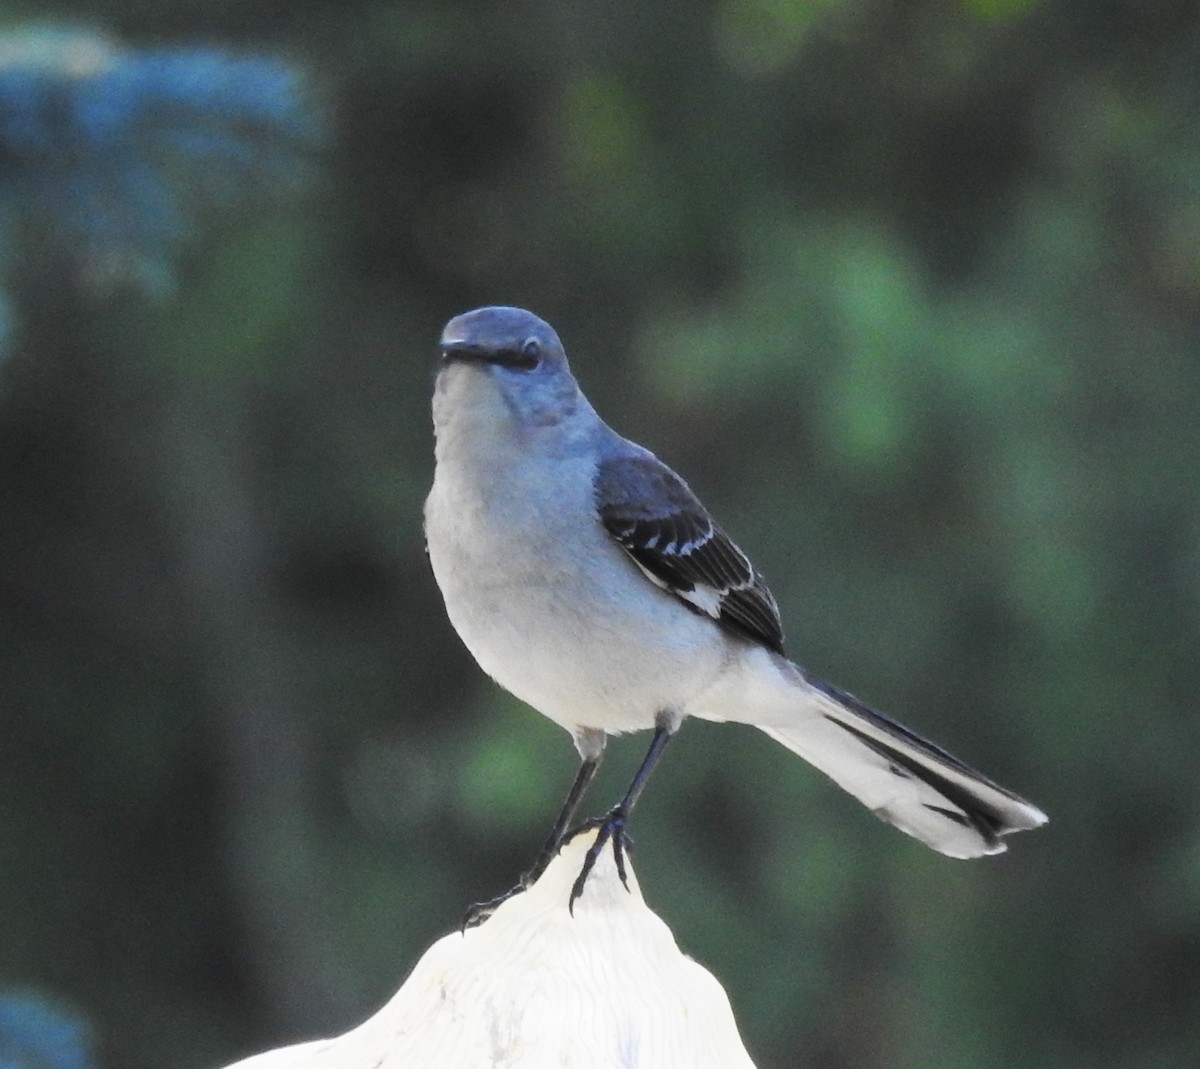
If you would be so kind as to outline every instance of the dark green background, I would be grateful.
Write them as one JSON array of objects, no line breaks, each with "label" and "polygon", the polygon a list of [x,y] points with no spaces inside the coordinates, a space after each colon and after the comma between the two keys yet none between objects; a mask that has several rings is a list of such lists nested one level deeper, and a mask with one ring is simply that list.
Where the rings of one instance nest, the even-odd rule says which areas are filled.
[{"label": "dark green background", "polygon": [[[465,904],[503,889],[538,846],[575,766],[568,736],[484,680],[449,628],[423,554],[419,511],[432,471],[428,398],[441,323],[479,303],[521,303],[557,325],[589,396],[612,423],[680,469],[773,584],[796,659],[918,728],[1045,807],[1052,822],[1000,858],[954,863],[895,833],[752,728],[689,723],[656,775],[635,820],[637,870],[650,903],[724,984],[759,1066],[832,1069],[1185,1068],[1200,1057],[1200,792],[1197,785],[1200,586],[1200,12],[1192,0],[773,0],[463,3],[98,0],[0,7],[8,28],[51,15],[118,34],[127,44],[205,42],[286,57],[308,70],[330,131],[317,179],[298,203],[225,221],[192,248],[173,297],[99,296],[44,274],[13,294],[18,325],[0,376],[0,984],[64,1001],[89,1019],[99,1066],[206,1069],[254,1050],[345,1029],[381,1005],[430,941],[455,926]],[[646,740],[619,741],[588,808],[612,804]]]}]

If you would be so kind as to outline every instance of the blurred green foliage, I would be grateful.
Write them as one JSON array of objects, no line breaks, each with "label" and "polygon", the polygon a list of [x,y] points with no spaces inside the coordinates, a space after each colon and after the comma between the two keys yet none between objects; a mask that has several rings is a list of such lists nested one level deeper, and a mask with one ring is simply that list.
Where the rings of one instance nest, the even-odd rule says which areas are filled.
[{"label": "blurred green foliage", "polygon": [[[333,135],[308,193],[213,222],[178,262],[173,295],[96,294],[59,262],[13,275],[9,356],[0,370],[0,783],[0,982],[68,1002],[88,1018],[98,1066],[210,1066],[250,1051],[350,1026],[384,1001],[428,942],[457,923],[466,904],[505,888],[539,845],[575,765],[568,738],[484,680],[450,630],[423,557],[419,513],[433,465],[427,407],[437,334],[448,316],[481,303],[522,303],[553,321],[599,410],[682,471],[772,582],[797,660],[888,710],[1044,806],[1053,822],[999,859],[960,865],[897,835],[752,729],[689,723],[656,775],[634,823],[639,880],[682,944],[721,978],[760,1066],[1188,1067],[1200,1048],[1200,804],[1196,799],[1200,533],[1200,13],[1186,0],[983,0],[554,4],[58,2],[39,11],[143,42],[215,42],[290,58],[320,87]],[[589,807],[610,805],[641,756],[642,737],[615,741]]]}]

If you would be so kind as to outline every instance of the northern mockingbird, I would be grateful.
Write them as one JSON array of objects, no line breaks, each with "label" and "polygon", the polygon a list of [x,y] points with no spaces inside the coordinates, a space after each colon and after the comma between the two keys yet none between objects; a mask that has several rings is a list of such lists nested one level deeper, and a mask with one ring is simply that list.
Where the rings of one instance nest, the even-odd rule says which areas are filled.
[{"label": "northern mockingbird", "polygon": [[965,858],[1002,852],[1004,835],[1044,824],[1044,813],[938,747],[786,659],[778,607],[759,572],[712,518],[684,481],[649,451],[617,434],[599,417],[576,383],[555,330],[530,312],[510,307],[484,307],[450,319],[441,337],[442,357],[433,400],[437,468],[424,512],[428,554],[452,624],[483,670],[505,688],[571,733],[582,764],[546,845],[521,887],[540,874],[560,844],[602,756],[608,735],[654,728],[650,749],[621,804],[588,825],[600,831],[571,895],[573,905],[596,857],[610,839],[621,864],[625,822],[666,743],[686,716],[752,724],[814,765],[880,817],[947,856]]}]

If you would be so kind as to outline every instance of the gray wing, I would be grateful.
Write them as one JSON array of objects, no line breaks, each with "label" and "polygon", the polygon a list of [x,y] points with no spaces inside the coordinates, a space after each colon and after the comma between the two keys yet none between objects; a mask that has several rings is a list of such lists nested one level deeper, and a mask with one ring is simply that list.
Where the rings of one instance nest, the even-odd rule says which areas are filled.
[{"label": "gray wing", "polygon": [[652,454],[641,449],[603,460],[599,466],[595,486],[598,516],[606,531],[628,554],[648,578],[680,599],[689,609],[708,616],[727,629],[783,654],[783,634],[778,608],[766,584],[747,557],[715,523],[684,481]]}]

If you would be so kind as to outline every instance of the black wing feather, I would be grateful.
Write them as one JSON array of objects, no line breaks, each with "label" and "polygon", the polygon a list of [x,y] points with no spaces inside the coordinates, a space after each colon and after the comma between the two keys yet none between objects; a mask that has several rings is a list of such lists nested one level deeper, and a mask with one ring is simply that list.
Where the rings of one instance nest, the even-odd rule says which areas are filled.
[{"label": "black wing feather", "polygon": [[783,654],[783,634],[778,608],[766,584],[747,557],[715,523],[684,481],[646,450],[603,460],[599,467],[595,485],[598,516],[606,530],[650,578],[675,595],[692,610],[710,616],[723,627]]}]

